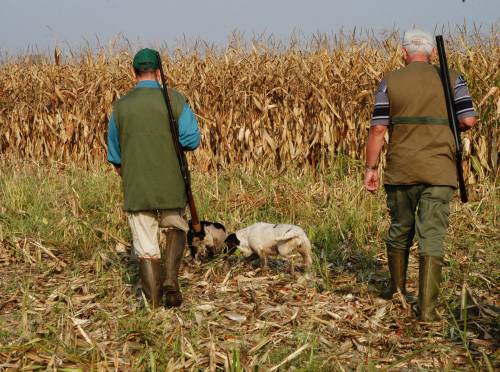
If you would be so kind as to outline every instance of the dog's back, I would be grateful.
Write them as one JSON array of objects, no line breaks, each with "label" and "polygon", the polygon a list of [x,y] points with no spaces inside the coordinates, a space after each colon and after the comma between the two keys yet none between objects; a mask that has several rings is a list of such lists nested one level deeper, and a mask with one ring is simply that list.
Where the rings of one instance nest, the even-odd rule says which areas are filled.
[{"label": "dog's back", "polygon": [[274,224],[259,222],[239,231],[238,234],[247,238],[249,244],[252,248],[261,247],[267,251],[273,247],[278,250],[279,254],[283,256],[287,256],[296,250],[303,258],[305,266],[310,266],[312,262],[311,244],[304,230],[298,226],[289,224]]},{"label": "dog's back", "polygon": [[239,234],[245,231],[248,237],[258,237],[262,239],[271,239],[277,242],[280,242],[288,240],[299,237],[308,240],[306,235],[302,228],[298,226],[290,224],[274,224],[262,222],[258,222],[251,225],[244,229],[240,230]]},{"label": "dog's back", "polygon": [[[310,266],[312,263],[312,249],[311,244],[306,234],[303,229],[296,225],[280,224],[276,228],[282,235],[275,237],[278,242],[278,250],[281,254],[285,256],[289,254],[295,249],[303,258],[305,266]],[[284,250],[287,252],[282,252]]]}]

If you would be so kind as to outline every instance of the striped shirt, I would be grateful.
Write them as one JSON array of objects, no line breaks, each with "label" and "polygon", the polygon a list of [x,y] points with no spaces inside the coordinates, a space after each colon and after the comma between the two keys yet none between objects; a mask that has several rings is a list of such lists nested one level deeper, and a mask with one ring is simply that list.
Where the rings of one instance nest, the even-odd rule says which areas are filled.
[{"label": "striped shirt", "polygon": [[[467,85],[466,81],[460,74],[456,80],[454,88],[454,101],[456,113],[459,120],[464,118],[477,116]],[[387,92],[387,82],[383,78],[378,87],[375,96],[375,102],[371,125],[381,125],[388,126],[390,123],[390,104]]]}]

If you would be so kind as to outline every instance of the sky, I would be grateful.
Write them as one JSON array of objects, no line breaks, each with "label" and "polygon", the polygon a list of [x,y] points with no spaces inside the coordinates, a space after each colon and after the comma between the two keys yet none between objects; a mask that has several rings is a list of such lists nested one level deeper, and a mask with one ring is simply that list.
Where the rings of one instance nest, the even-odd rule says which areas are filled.
[{"label": "sky", "polygon": [[272,35],[284,40],[296,30],[306,36],[317,32],[332,33],[342,30],[358,29],[373,30],[376,34],[395,28],[402,30],[413,25],[433,32],[436,27],[463,25],[465,20],[469,25],[477,24],[487,28],[492,25],[500,23],[500,0],[386,0],[175,0],[0,0],[0,50],[15,54],[33,48],[41,50],[67,46],[74,48],[83,45],[106,45],[119,35],[127,39],[135,46],[166,44],[172,46],[185,38],[189,40],[199,39],[219,45],[225,45],[233,31],[237,29],[247,37],[261,34]]}]

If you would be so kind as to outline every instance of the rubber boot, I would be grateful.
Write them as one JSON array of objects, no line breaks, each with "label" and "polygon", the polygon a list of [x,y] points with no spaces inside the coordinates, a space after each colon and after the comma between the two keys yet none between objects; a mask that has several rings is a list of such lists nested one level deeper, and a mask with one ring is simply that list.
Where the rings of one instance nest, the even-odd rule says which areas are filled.
[{"label": "rubber boot", "polygon": [[164,268],[164,274],[163,291],[165,295],[165,306],[170,307],[177,307],[181,305],[183,300],[178,281],[178,274],[180,266],[182,262],[183,255],[186,242],[186,234],[182,230],[172,229],[168,229],[166,232],[166,243],[162,253],[162,257]]},{"label": "rubber boot", "polygon": [[388,264],[391,277],[391,281],[389,286],[386,290],[381,293],[381,297],[385,299],[392,299],[393,295],[398,291],[405,295],[406,295],[406,278],[409,256],[410,250],[408,249],[404,250],[391,248],[389,246],[387,249],[388,260]]},{"label": "rubber boot", "polygon": [[428,256],[421,256],[419,260],[419,311],[418,320],[425,322],[431,322],[440,320],[440,316],[436,312],[437,301],[439,293],[441,279],[441,275],[443,262],[442,257]]},{"label": "rubber boot", "polygon": [[162,273],[161,260],[158,258],[149,258],[139,257],[139,273],[141,282],[142,290],[151,308],[155,308],[161,306],[162,294],[162,279],[161,281]]}]

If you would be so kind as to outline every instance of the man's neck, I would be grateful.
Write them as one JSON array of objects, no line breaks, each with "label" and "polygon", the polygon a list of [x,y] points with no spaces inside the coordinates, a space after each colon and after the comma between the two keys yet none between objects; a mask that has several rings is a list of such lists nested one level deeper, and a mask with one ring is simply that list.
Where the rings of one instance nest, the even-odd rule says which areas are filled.
[{"label": "man's neck", "polygon": [[408,65],[414,62],[421,62],[430,63],[430,58],[428,55],[422,54],[411,54],[413,55],[409,55],[406,60],[406,64]]},{"label": "man's neck", "polygon": [[136,79],[136,83],[144,82],[146,81],[150,81],[157,82],[157,80],[155,78],[151,77],[145,77],[143,78],[138,78]]}]

